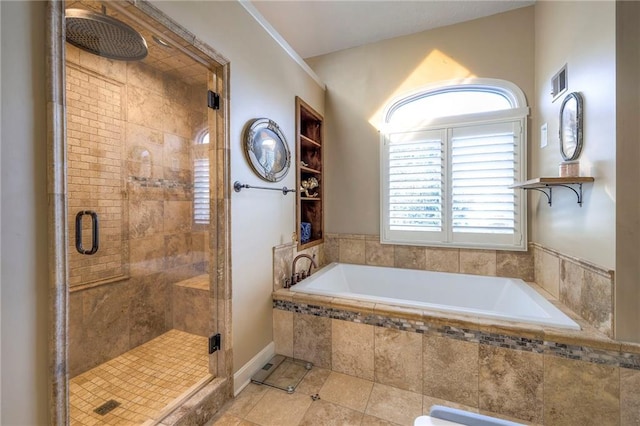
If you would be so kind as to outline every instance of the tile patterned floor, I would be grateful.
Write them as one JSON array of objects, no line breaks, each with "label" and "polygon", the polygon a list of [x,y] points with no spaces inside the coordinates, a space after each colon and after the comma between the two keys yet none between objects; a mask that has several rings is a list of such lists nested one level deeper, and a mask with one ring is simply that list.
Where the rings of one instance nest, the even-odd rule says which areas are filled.
[{"label": "tile patterned floor", "polygon": [[[415,417],[423,414],[423,396],[418,394],[320,368],[314,367],[303,380],[293,394],[265,386],[250,384],[209,422],[207,426],[250,426],[254,425],[269,426],[370,425],[412,425]],[[318,394],[319,398],[314,401],[310,396]]]},{"label": "tile patterned floor", "polygon": [[[314,367],[304,378],[293,394],[265,386],[250,384],[238,395],[223,407],[206,426],[385,426],[412,425],[416,417],[428,413],[432,405],[443,405],[475,412],[479,409],[431,397],[320,368]],[[503,417],[508,420],[519,421]]]},{"label": "tile patterned floor", "polygon": [[[162,335],[70,380],[69,389],[70,421],[71,425],[136,425],[157,417],[167,405],[186,392],[209,374],[208,369],[207,338],[176,330],[171,330]],[[112,399],[117,401],[121,404],[105,415],[96,414],[93,410]]]}]

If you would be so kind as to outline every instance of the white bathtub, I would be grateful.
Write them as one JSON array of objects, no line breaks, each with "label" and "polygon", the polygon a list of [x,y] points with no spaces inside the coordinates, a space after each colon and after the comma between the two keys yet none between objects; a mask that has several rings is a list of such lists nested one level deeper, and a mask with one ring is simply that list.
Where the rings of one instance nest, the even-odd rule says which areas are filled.
[{"label": "white bathtub", "polygon": [[332,263],[319,270],[310,277],[291,287],[291,291],[311,294],[354,299],[386,304],[511,321],[570,329],[580,330],[580,326],[520,279],[449,273],[359,265]]}]

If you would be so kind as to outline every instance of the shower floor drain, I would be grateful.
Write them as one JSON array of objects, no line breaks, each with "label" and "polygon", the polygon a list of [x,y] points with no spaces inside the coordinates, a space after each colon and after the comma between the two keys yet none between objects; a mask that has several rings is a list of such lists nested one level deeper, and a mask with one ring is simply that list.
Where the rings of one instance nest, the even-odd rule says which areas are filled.
[{"label": "shower floor drain", "polygon": [[105,415],[120,405],[121,404],[117,401],[112,399],[106,402],[94,410],[94,412],[100,415]]}]

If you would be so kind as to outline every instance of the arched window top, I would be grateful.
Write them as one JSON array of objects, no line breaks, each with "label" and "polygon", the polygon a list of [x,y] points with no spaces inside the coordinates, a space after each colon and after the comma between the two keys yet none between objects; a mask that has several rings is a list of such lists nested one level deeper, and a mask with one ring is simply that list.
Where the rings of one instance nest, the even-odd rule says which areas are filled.
[{"label": "arched window top", "polygon": [[395,127],[415,126],[426,125],[445,118],[449,120],[460,120],[472,118],[479,115],[483,116],[497,114],[501,116],[510,115],[527,116],[528,110],[524,93],[514,84],[505,80],[489,79],[470,79],[464,82],[444,82],[428,86],[392,101],[386,109],[384,120],[385,124]]},{"label": "arched window top", "polygon": [[522,91],[514,84],[504,80],[484,79],[467,79],[463,81],[449,81],[425,87],[390,101],[384,111],[381,132],[381,214],[381,241],[387,243],[466,248],[485,248],[507,250],[527,250],[526,198],[520,191],[516,191],[510,186],[526,179],[526,128],[529,109]]},{"label": "arched window top", "polygon": [[210,140],[210,136],[209,131],[208,129],[205,129],[199,133],[195,139],[195,144],[198,145],[209,144]]}]

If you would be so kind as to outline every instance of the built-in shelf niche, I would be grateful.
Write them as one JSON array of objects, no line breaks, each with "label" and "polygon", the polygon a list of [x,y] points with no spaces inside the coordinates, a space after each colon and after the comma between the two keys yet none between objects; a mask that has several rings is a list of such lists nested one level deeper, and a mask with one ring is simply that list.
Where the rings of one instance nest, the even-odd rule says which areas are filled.
[{"label": "built-in shelf niche", "polygon": [[[323,185],[323,117],[309,105],[296,96],[296,175],[297,183],[296,200],[297,204],[296,223],[298,238],[298,249],[301,250],[322,243],[324,235]],[[311,235],[309,241],[302,241],[301,223],[311,223]],[[303,182],[307,182],[314,177],[318,183],[318,187],[309,190],[309,197],[302,188]]]}]

